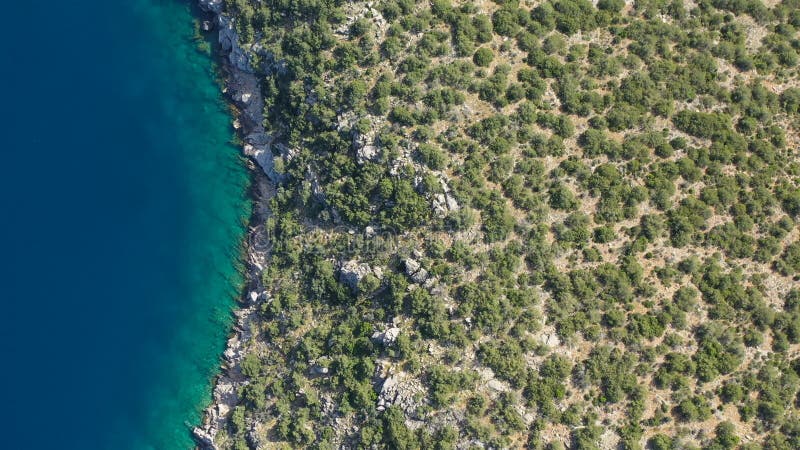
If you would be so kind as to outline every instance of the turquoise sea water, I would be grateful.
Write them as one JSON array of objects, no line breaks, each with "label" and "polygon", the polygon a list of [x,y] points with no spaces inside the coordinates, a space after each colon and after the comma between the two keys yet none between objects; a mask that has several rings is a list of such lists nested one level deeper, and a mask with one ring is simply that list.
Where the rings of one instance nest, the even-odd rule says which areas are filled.
[{"label": "turquoise sea water", "polygon": [[232,139],[231,119],[215,82],[211,58],[196,50],[192,13],[187,2],[177,0],[73,1],[28,0],[5,5],[0,76],[3,92],[0,117],[3,161],[0,165],[0,242],[4,262],[0,268],[0,319],[2,412],[0,448],[119,449],[179,449],[192,447],[186,423],[197,423],[210,396],[212,378],[217,371],[241,278],[236,269],[250,204],[246,198],[248,177]]}]

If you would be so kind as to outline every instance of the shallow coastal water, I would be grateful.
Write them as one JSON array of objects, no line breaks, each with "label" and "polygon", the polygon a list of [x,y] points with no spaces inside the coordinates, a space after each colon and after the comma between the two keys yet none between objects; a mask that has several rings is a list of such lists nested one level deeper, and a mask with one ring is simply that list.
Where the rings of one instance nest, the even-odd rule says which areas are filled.
[{"label": "shallow coastal water", "polygon": [[192,15],[187,2],[172,0],[89,1],[61,2],[35,0],[13,3],[5,8],[3,55],[2,145],[0,235],[5,261],[0,282],[2,350],[3,448],[176,449],[192,447],[187,424],[198,422],[209,396],[230,322],[229,312],[242,281],[235,267],[250,205],[246,198],[247,174],[232,140],[230,117],[216,85],[210,57],[196,50]]}]

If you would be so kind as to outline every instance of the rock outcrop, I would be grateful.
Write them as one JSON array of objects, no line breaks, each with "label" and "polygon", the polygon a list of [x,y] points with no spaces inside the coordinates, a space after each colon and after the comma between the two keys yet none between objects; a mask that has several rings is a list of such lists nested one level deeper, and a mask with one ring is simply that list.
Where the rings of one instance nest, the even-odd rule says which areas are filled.
[{"label": "rock outcrop", "polygon": [[211,13],[220,14],[223,4],[223,0],[198,0],[201,8],[206,11]]},{"label": "rock outcrop", "polygon": [[[226,56],[224,60],[228,73],[223,90],[238,108],[241,113],[235,125],[244,139],[244,154],[254,160],[272,182],[282,182],[282,177],[275,169],[275,157],[288,157],[289,149],[276,142],[270,134],[266,132],[262,122],[263,118],[264,102],[261,93],[259,81],[255,74],[248,55],[255,53],[255,49],[242,47],[239,42],[239,37],[233,20],[224,14],[219,14],[216,19],[219,30],[218,42],[221,50]],[[278,72],[282,70],[282,65],[269,55],[263,55],[270,64],[273,71]]]},{"label": "rock outcrop", "polygon": [[247,73],[254,73],[248,57],[245,51],[239,44],[239,36],[235,29],[233,20],[225,15],[218,15],[217,24],[219,28],[219,43],[223,52],[227,53],[229,62],[235,70]]},{"label": "rock outcrop", "polygon": [[359,284],[363,278],[372,273],[372,270],[368,264],[359,263],[351,260],[343,263],[340,269],[340,281],[349,287],[354,291],[358,291]]},{"label": "rock outcrop", "polygon": [[[253,71],[247,50],[240,46],[233,20],[222,13],[223,0],[199,0],[200,8],[215,15],[215,23],[219,30],[219,44],[223,54],[222,67],[225,77],[223,91],[237,108],[239,113],[234,124],[240,137],[244,140],[243,152],[253,160],[263,171],[266,177],[255,172],[254,193],[254,223],[263,223],[269,214],[268,201],[274,193],[274,185],[281,177],[274,169],[273,148],[277,148],[271,136],[266,131],[262,123],[264,104],[258,80]],[[271,300],[261,284],[260,274],[267,263],[269,255],[269,244],[263,234],[263,227],[254,226],[249,229],[247,244],[247,264],[246,281],[248,286],[243,303],[249,306],[237,311],[233,336],[227,341],[222,372],[216,381],[213,392],[213,403],[206,409],[203,424],[191,431],[199,449],[218,449],[215,440],[217,434],[225,425],[232,410],[238,402],[238,390],[248,383],[239,368],[245,353],[245,345],[252,337],[252,328],[260,305]],[[252,443],[258,441],[253,429],[247,434]]]},{"label": "rock outcrop", "polygon": [[387,377],[383,382],[378,397],[376,408],[378,411],[382,411],[391,406],[396,406],[403,410],[408,417],[414,417],[418,408],[422,403],[420,399],[425,394],[425,388],[416,378],[408,376],[403,372]]},{"label": "rock outcrop", "polygon": [[397,327],[392,327],[383,332],[378,331],[374,333],[371,337],[373,341],[381,343],[383,346],[387,347],[393,344],[397,339],[401,333],[401,329]]},{"label": "rock outcrop", "polygon": [[411,258],[407,258],[405,261],[405,269],[406,273],[409,278],[416,283],[422,284],[428,279],[429,275],[427,270],[423,268],[419,262]]}]

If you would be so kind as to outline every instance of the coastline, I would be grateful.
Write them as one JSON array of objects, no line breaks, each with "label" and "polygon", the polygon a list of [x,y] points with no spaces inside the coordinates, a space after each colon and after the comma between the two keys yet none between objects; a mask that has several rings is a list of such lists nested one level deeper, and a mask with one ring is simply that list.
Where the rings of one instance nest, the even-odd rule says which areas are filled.
[{"label": "coastline", "polygon": [[235,317],[223,355],[219,374],[215,376],[212,393],[212,401],[204,410],[202,424],[192,427],[191,434],[199,449],[218,449],[215,439],[228,420],[230,413],[238,401],[237,390],[247,382],[240,370],[240,363],[244,357],[243,346],[252,336],[252,327],[259,304],[267,297],[260,277],[268,258],[269,242],[262,226],[270,214],[268,206],[269,199],[274,195],[276,174],[272,168],[271,149],[272,139],[266,133],[262,123],[263,101],[258,80],[250,68],[248,59],[244,51],[239,47],[237,34],[233,29],[232,20],[223,13],[221,0],[199,0],[192,6],[204,28],[210,25],[211,29],[200,30],[213,46],[212,53],[218,66],[220,88],[232,112],[233,122],[251,180],[248,194],[253,206],[247,225],[248,230],[243,245],[243,289],[232,313]]}]

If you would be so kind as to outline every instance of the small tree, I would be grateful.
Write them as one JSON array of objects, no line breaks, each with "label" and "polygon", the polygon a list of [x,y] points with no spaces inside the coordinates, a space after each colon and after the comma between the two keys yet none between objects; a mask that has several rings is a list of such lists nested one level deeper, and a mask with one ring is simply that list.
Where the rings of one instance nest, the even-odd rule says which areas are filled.
[{"label": "small tree", "polygon": [[494,55],[493,51],[489,48],[485,47],[481,47],[474,53],[473,60],[476,65],[480,67],[488,67],[491,63],[493,61]]}]

